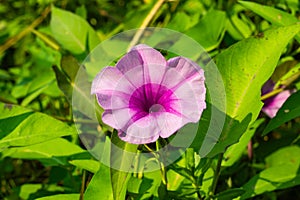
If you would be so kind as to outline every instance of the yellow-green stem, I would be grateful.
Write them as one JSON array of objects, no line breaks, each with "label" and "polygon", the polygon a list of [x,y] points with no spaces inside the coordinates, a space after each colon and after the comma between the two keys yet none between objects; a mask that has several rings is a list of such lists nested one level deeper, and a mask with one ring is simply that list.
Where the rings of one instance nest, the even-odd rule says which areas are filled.
[{"label": "yellow-green stem", "polygon": [[283,91],[283,88],[280,88],[276,89],[262,96],[261,99],[262,101],[272,97],[273,96],[274,96]]},{"label": "yellow-green stem", "polygon": [[166,0],[158,0],[151,10],[147,16],[144,20],[139,28],[139,29],[134,36],[130,44],[129,45],[128,50],[130,50],[133,46],[137,44],[144,31],[144,28],[146,28],[157,12],[164,2]]}]

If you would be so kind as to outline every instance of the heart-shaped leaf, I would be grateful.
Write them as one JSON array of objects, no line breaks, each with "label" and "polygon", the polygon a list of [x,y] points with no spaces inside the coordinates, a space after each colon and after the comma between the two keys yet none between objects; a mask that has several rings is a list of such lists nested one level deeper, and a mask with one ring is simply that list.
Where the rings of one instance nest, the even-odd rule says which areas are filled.
[{"label": "heart-shaped leaf", "polygon": [[[208,156],[213,156],[224,151],[229,146],[237,142],[243,133],[247,130],[248,126],[256,120],[263,104],[260,99],[261,95],[261,88],[266,81],[270,78],[276,66],[282,52],[291,38],[293,38],[300,30],[300,24],[297,24],[285,27],[274,28],[267,31],[260,37],[253,37],[240,41],[216,56],[215,62],[219,70],[223,80],[226,94],[226,117],[225,124],[220,137],[218,138],[212,135],[206,135],[205,137],[210,139],[209,141],[204,139],[203,143],[205,147],[214,145],[214,147]],[[201,122],[200,120],[199,133],[203,135],[201,127]]]}]

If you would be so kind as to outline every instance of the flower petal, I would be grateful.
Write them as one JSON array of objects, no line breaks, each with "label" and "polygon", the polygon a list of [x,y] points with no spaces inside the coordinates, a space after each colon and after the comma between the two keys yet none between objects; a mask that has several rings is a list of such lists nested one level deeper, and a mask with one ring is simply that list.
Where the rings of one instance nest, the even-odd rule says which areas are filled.
[{"label": "flower petal", "polygon": [[111,91],[115,90],[117,85],[119,81],[122,77],[123,75],[117,68],[113,67],[105,67],[101,72],[97,74],[92,83],[91,92],[91,94],[94,94],[99,93],[104,90],[108,90]]},{"label": "flower petal", "polygon": [[177,70],[185,79],[189,79],[189,78],[194,76],[195,74],[200,73],[200,75],[204,77],[204,73],[202,69],[198,66],[198,64],[186,58],[180,56],[169,59],[167,62],[168,66],[173,68]]},{"label": "flower petal", "polygon": [[[116,66],[127,78],[129,80],[137,87],[139,87],[144,84],[153,82],[158,83],[161,81],[163,74],[161,70],[166,68],[166,63],[167,63],[165,59],[160,52],[146,45],[142,44],[134,47],[125,55],[120,59]],[[137,67],[142,67],[142,76],[136,74],[133,76],[130,75],[134,73],[127,74],[133,69]],[[131,79],[134,78],[134,80]]]},{"label": "flower petal", "polygon": [[110,91],[102,91],[96,94],[98,102],[104,109],[117,109],[128,108],[130,94],[125,93],[118,91],[114,91],[108,90]]},{"label": "flower petal", "polygon": [[206,90],[204,84],[204,83],[199,77],[198,82],[196,78],[191,82],[186,82],[174,91],[174,93],[178,100],[176,102],[177,107],[174,107],[178,112],[182,114],[182,116],[189,120],[191,122],[195,122],[199,121],[200,118],[203,111],[206,107],[205,99],[206,95]]},{"label": "flower petal", "polygon": [[128,107],[128,100],[130,97],[130,95],[135,88],[131,85],[131,84],[117,68],[113,67],[106,67],[96,76],[92,83],[91,93],[96,94],[99,104],[105,109],[116,109]]},{"label": "flower petal", "polygon": [[285,90],[274,97],[267,100],[263,108],[262,109],[263,112],[271,118],[275,117],[278,111],[293,92],[292,90]]},{"label": "flower petal", "polygon": [[110,110],[106,110],[102,115],[102,119],[104,123],[114,128],[119,130],[126,131],[128,126],[133,123],[132,118],[134,116],[135,112],[128,108],[121,108],[123,109]]},{"label": "flower petal", "polygon": [[119,136],[122,140],[135,144],[144,144],[153,142],[157,140],[159,136],[160,130],[159,126],[156,124],[156,120],[155,116],[151,115],[147,115],[131,124],[126,131],[119,131]]},{"label": "flower petal", "polygon": [[206,90],[204,82],[204,72],[197,64],[193,62],[188,59],[181,57],[176,57],[168,60],[168,66],[172,68],[166,72],[163,84],[172,88],[173,92],[177,99],[173,107],[176,111],[191,122],[197,122],[200,118],[203,111],[206,107],[205,99],[206,95]]},{"label": "flower petal", "polygon": [[183,118],[179,116],[175,115],[171,113],[164,112],[159,114],[156,119],[158,125],[160,129],[160,135],[162,138],[166,138],[173,134],[185,124],[188,122]]}]

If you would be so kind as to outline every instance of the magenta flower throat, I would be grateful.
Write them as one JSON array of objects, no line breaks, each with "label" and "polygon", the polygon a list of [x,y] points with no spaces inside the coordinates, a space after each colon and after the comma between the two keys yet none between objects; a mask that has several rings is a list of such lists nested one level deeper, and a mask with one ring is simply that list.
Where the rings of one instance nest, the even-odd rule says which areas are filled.
[{"label": "magenta flower throat", "polygon": [[112,127],[118,130],[118,134],[121,139],[127,142],[137,144],[144,144],[156,141],[159,137],[166,138],[170,136],[186,124],[191,122],[195,123],[198,122],[204,109],[206,108],[205,97],[206,94],[204,72],[197,64],[186,58],[180,56],[166,60],[160,52],[146,45],[141,44],[134,47],[117,62],[116,67],[105,67],[95,78],[92,83],[91,93],[96,95],[99,105],[105,110],[102,116],[103,122]]}]

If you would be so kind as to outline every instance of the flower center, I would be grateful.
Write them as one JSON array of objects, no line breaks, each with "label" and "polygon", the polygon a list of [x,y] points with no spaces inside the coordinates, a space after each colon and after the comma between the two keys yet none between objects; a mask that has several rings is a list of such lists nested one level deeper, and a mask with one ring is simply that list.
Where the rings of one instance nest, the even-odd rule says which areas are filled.
[{"label": "flower center", "polygon": [[172,109],[171,108],[171,103],[173,95],[173,94],[172,90],[171,90],[166,87],[162,85],[150,83],[148,83],[136,89],[132,94],[129,101],[129,108],[135,111],[139,116],[139,118],[143,117],[149,114],[150,113],[167,112]]},{"label": "flower center", "polygon": [[152,105],[149,109],[149,113],[158,112],[163,112],[164,111],[164,107],[162,105],[158,104],[156,104]]}]

